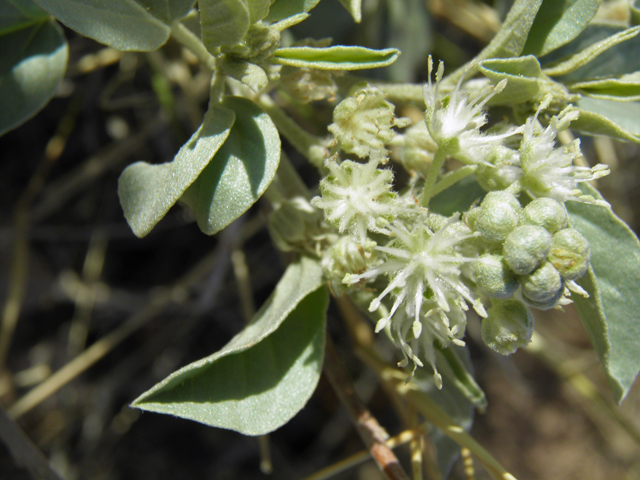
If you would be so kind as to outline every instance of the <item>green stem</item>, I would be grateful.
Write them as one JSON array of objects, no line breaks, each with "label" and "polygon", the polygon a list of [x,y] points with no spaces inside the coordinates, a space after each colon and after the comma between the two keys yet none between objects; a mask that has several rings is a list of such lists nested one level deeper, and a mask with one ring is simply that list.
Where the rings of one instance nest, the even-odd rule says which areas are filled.
[{"label": "green stem", "polygon": [[304,130],[296,123],[267,95],[261,95],[258,100],[263,109],[268,113],[277,128],[284,137],[302,154],[324,175],[326,172],[324,165],[324,160],[328,153],[322,139]]},{"label": "green stem", "polygon": [[464,178],[474,173],[477,169],[477,165],[467,165],[456,170],[446,175],[438,182],[434,186],[432,190],[431,197],[433,197],[445,190]]},{"label": "green stem", "polygon": [[183,24],[178,21],[174,21],[171,26],[171,36],[186,48],[198,58],[202,64],[206,66],[210,71],[215,71],[216,67],[216,59],[207,49],[200,39]]},{"label": "green stem", "polygon": [[265,192],[265,196],[272,205],[276,206],[285,200],[300,196],[308,200],[312,198],[309,190],[290,161],[286,154],[282,152],[275,178]]},{"label": "green stem", "polygon": [[434,194],[434,188],[437,178],[446,159],[447,155],[441,147],[436,152],[426,177],[423,191],[418,200],[419,200],[420,205],[426,208]]},{"label": "green stem", "polygon": [[401,103],[414,102],[424,106],[424,97],[423,86],[418,84],[403,84],[381,83],[373,83],[372,85],[384,92],[387,97],[387,99],[393,103]]}]

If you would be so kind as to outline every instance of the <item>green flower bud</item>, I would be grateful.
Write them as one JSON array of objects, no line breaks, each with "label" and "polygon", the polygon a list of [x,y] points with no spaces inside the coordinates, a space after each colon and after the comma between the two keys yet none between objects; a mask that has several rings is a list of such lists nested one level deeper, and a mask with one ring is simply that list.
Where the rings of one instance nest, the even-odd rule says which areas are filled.
[{"label": "green flower bud", "polygon": [[313,234],[318,232],[320,223],[322,216],[321,212],[311,206],[307,200],[301,197],[297,197],[290,200],[285,201],[275,210],[271,214],[269,218],[269,231],[274,242],[279,249],[283,251],[289,251],[300,249],[303,245]]},{"label": "green flower bud", "polygon": [[523,209],[521,220],[522,224],[539,226],[544,228],[552,234],[562,229],[567,228],[568,224],[568,215],[566,209],[563,204],[553,199],[545,197],[541,197],[534,200]]},{"label": "green flower bud", "polygon": [[564,290],[564,283],[557,269],[549,262],[544,262],[541,266],[532,273],[525,277],[521,278],[521,282],[523,298],[531,305],[542,310],[553,308],[561,297]]},{"label": "green flower bud", "polygon": [[487,194],[480,206],[481,210],[475,222],[474,227],[481,234],[482,238],[492,243],[502,243],[510,232],[518,226],[520,216],[522,208],[516,197],[512,194],[504,191],[494,191]]},{"label": "green flower bud", "polygon": [[555,233],[553,237],[551,246],[547,258],[560,273],[563,279],[568,280],[575,280],[583,276],[586,272],[588,268],[590,259],[590,247],[587,239],[574,228],[566,228]]},{"label": "green flower bud", "polygon": [[475,226],[478,219],[482,211],[480,207],[473,207],[463,216],[463,220],[472,230],[476,230]]},{"label": "green flower bud", "polygon": [[[364,246],[351,240],[350,236],[342,236],[328,249],[324,253],[321,264],[326,275],[330,281],[334,293],[339,294],[344,290],[345,286],[343,283],[344,276],[359,274],[363,273],[368,267],[376,262],[376,257],[374,249],[376,242],[367,239]],[[351,284],[351,288],[357,289],[362,287],[366,282]]]},{"label": "green flower bud", "polygon": [[527,275],[534,271],[546,257],[551,245],[552,237],[550,233],[542,227],[530,225],[524,225],[516,228],[508,235],[505,241],[503,251],[504,257],[510,268],[518,275]]},{"label": "green flower bud", "polygon": [[481,332],[482,340],[488,347],[497,352],[504,355],[509,355],[514,353],[519,348],[524,347],[530,342],[533,330],[533,317],[525,305],[518,301],[512,300],[498,302],[494,301],[492,307],[488,309],[488,317],[482,320]]},{"label": "green flower bud", "polygon": [[518,280],[514,273],[510,270],[503,258],[497,255],[492,255],[488,254],[480,257],[477,262],[473,262],[472,274],[475,281],[482,294],[490,298],[506,300],[514,294],[519,285]]}]

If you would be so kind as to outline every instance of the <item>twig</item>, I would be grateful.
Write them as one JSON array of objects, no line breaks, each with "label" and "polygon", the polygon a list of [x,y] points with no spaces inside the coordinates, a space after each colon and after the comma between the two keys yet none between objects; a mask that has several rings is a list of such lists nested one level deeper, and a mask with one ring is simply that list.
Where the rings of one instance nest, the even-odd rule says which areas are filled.
[{"label": "twig", "polygon": [[409,480],[396,456],[386,444],[389,436],[372,415],[357,395],[352,382],[331,340],[327,338],[325,352],[324,371],[342,403],[347,409],[349,415],[360,436],[371,455],[385,477],[390,480]]},{"label": "twig", "polygon": [[11,418],[4,409],[0,408],[0,437],[10,452],[16,462],[24,466],[30,471],[34,478],[42,480],[63,480],[52,468],[42,453],[31,441]]}]

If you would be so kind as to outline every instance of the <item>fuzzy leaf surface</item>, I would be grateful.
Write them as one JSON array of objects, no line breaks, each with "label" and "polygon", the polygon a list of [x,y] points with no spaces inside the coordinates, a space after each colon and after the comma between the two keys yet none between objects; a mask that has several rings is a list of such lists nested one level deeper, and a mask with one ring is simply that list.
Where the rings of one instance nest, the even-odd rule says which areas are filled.
[{"label": "fuzzy leaf surface", "polygon": [[210,52],[215,53],[215,49],[222,45],[232,46],[240,42],[245,36],[248,31],[251,24],[251,13],[246,2],[242,0],[201,0],[199,4],[201,28],[202,39],[205,46]]},{"label": "fuzzy leaf surface", "polygon": [[396,49],[375,50],[362,47],[339,46],[325,48],[299,47],[280,48],[275,51],[273,60],[278,63],[295,67],[312,68],[323,70],[354,70],[378,68],[390,65],[398,58],[400,52]]},{"label": "fuzzy leaf surface", "polygon": [[193,6],[196,0],[35,0],[37,4],[46,10],[67,26],[85,36],[116,49],[126,51],[154,51],[166,42],[170,34],[170,23],[185,16]]},{"label": "fuzzy leaf surface", "polygon": [[[640,291],[640,243],[629,227],[608,208],[576,202],[566,202],[572,225],[586,237],[591,247],[591,265],[589,273],[577,282],[591,295],[587,300],[579,295],[571,295],[596,352],[602,363],[615,399],[619,403],[625,398],[640,370]],[[582,187],[584,192],[597,198],[601,198],[596,190],[591,187]]]},{"label": "fuzzy leaf surface", "polygon": [[504,79],[507,79],[507,84],[503,91],[494,97],[492,104],[516,104],[523,103],[532,99],[537,95],[540,89],[539,84],[540,80],[543,76],[541,68],[539,63],[535,56],[530,55],[505,59],[492,59],[481,62],[478,69],[495,84]]},{"label": "fuzzy leaf surface", "polygon": [[173,415],[212,426],[234,430],[247,435],[261,435],[277,429],[302,409],[315,389],[322,369],[325,335],[325,323],[328,295],[326,287],[322,287],[322,269],[317,261],[303,257],[289,266],[273,293],[248,326],[217,353],[193,363],[174,373],[135,400],[132,405],[143,410]]},{"label": "fuzzy leaf surface", "polygon": [[148,234],[199,176],[225,142],[235,121],[235,113],[230,109],[215,105],[205,115],[203,123],[180,150],[171,162],[160,165],[151,165],[145,162],[137,162],[125,168],[118,181],[118,193],[125,217],[136,236],[143,237]]},{"label": "fuzzy leaf surface", "polygon": [[584,97],[577,102],[577,106],[580,111],[580,116],[570,125],[575,129],[591,135],[605,135],[624,140],[640,143],[640,102],[627,102],[623,104],[619,102],[594,98]]},{"label": "fuzzy leaf surface", "polygon": [[248,210],[264,192],[273,179],[279,163],[281,147],[279,134],[270,117],[255,103],[245,98],[228,96],[223,100],[222,105],[235,113],[236,119],[225,142],[199,176],[182,196],[182,201],[194,211],[198,225],[205,234],[212,235],[221,230]]},{"label": "fuzzy leaf surface", "polygon": [[321,0],[276,0],[271,6],[268,16],[264,20],[271,23],[278,22],[291,17],[301,14],[305,14],[315,7],[319,2]]},{"label": "fuzzy leaf surface", "polygon": [[61,29],[49,16],[46,12],[29,0],[0,0],[0,135],[20,125],[34,115],[48,103],[65,74],[68,56],[68,46]]}]

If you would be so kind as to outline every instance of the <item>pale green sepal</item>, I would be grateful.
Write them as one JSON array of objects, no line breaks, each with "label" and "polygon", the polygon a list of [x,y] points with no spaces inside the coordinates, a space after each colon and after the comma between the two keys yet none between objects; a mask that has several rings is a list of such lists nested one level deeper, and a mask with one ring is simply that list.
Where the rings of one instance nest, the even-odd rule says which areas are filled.
[{"label": "pale green sepal", "polygon": [[397,49],[374,50],[362,47],[342,46],[335,46],[326,48],[300,47],[280,48],[275,51],[273,61],[285,65],[304,68],[313,68],[323,70],[354,70],[378,68],[390,65],[397,59],[400,53]]},{"label": "pale green sepal", "polygon": [[103,0],[35,0],[35,2],[67,26],[81,34],[116,49],[126,51],[154,51],[166,42],[170,34],[170,23],[185,16],[193,6],[196,0],[119,0],[115,1]]},{"label": "pale green sepal", "polygon": [[248,326],[218,352],[182,368],[143,394],[133,402],[132,406],[143,410],[173,415],[208,425],[237,431],[246,435],[262,435],[279,428],[303,408],[315,389],[321,373],[324,349],[326,311],[328,304],[328,290],[322,286],[322,270],[317,261],[304,257],[290,265],[273,293]]},{"label": "pale green sepal", "polygon": [[244,0],[200,0],[199,3],[202,38],[204,45],[210,52],[215,54],[217,47],[224,45],[227,46],[232,46],[238,43],[244,38],[248,31],[251,24],[250,13],[249,8]]},{"label": "pale green sepal", "polygon": [[267,75],[263,69],[257,65],[243,60],[234,58],[224,55],[220,63],[220,67],[223,73],[237,80],[251,88],[254,92],[259,93],[266,88],[269,82]]},{"label": "pale green sepal", "polygon": [[45,13],[28,1],[16,2],[27,14],[12,16],[16,24],[11,25],[6,21],[0,25],[4,29],[0,33],[0,135],[19,126],[33,116],[49,102],[63,78],[66,70],[68,57],[68,46],[61,28]]},{"label": "pale green sepal", "polygon": [[278,132],[269,116],[252,101],[239,97],[225,97],[221,105],[234,111],[236,115],[236,120],[226,141],[197,179],[185,192],[181,200],[194,211],[198,225],[205,234],[212,235],[221,230],[248,210],[264,192],[274,178],[280,158],[281,144]]},{"label": "pale green sepal", "polygon": [[542,56],[571,41],[581,33],[597,12],[602,0],[545,0],[540,7],[529,33],[522,53]]},{"label": "pale green sepal", "polygon": [[339,0],[340,2],[349,13],[352,17],[356,23],[360,23],[362,16],[362,11],[361,13],[362,8],[361,3],[362,5],[362,0]]},{"label": "pale green sepal", "polygon": [[136,236],[141,237],[147,235],[181,197],[190,185],[194,182],[209,163],[228,137],[235,120],[235,113],[227,108],[216,106],[207,111],[201,126],[180,150],[171,162],[160,165],[151,165],[145,162],[137,162],[127,167],[120,176],[118,183],[118,193],[125,217]]},{"label": "pale green sepal", "polygon": [[580,112],[578,119],[572,122],[571,127],[576,130],[593,135],[604,135],[624,140],[640,143],[640,123],[638,120],[640,117],[640,102],[626,102],[623,106],[619,102],[593,98],[584,97],[577,102],[577,106]]},{"label": "pale green sepal", "polygon": [[507,84],[505,88],[492,99],[491,104],[518,104],[526,102],[536,97],[540,90],[539,83],[544,77],[538,61],[536,57],[532,55],[527,56],[503,59],[491,59],[480,62],[478,69],[495,84],[504,79],[507,79]]},{"label": "pale green sepal", "polygon": [[[637,73],[628,75],[618,78],[612,78],[567,84],[567,86],[571,92],[578,93],[600,99],[619,101],[640,101],[640,72]],[[624,109],[624,106],[619,107]]]},{"label": "pale green sepal", "polygon": [[[545,66],[544,73],[550,76],[555,76],[566,75],[591,62],[599,56],[615,46],[633,38],[640,33],[640,26],[620,31],[602,40],[592,44],[572,54],[568,57],[564,57]],[[593,30],[601,26],[594,25]],[[612,70],[611,74],[616,74]]]},{"label": "pale green sepal", "polygon": [[276,0],[271,6],[268,16],[264,20],[267,22],[272,23],[279,22],[288,18],[307,13],[317,5],[320,0]]},{"label": "pale green sepal", "polygon": [[[640,370],[640,278],[640,243],[629,227],[608,208],[579,202],[567,202],[566,206],[569,212],[572,225],[586,237],[591,247],[591,271],[577,282],[590,294],[588,300],[576,294],[572,296],[593,345],[603,365],[616,402],[620,403],[626,396]],[[596,190],[585,184],[580,184],[584,193],[598,199],[602,198]]]}]

